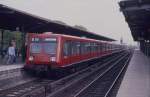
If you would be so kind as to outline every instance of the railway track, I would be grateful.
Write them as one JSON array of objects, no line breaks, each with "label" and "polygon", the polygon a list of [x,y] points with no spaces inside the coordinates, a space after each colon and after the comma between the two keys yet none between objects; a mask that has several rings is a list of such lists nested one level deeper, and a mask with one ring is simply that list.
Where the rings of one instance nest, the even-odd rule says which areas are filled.
[{"label": "railway track", "polygon": [[21,68],[17,68],[17,69],[8,70],[2,71],[0,71],[0,80],[7,79],[7,78],[11,78],[22,75],[21,70]]},{"label": "railway track", "polygon": [[[42,87],[33,91],[32,91],[24,96],[22,97],[26,97],[28,95],[30,97],[38,97],[36,96],[41,97],[47,97],[44,95],[50,95],[48,94],[52,95],[58,93],[58,91],[64,90],[63,89],[63,88],[68,86],[73,83],[81,79],[86,76],[88,76],[91,72],[91,75],[93,71],[94,72],[96,68],[100,66],[101,69],[105,68],[104,67],[106,68],[108,64],[105,64],[106,62],[112,59],[117,57],[118,58],[124,55],[125,53],[120,54],[122,55],[115,54],[114,56],[110,56],[108,59],[108,57],[102,61],[101,60],[98,64],[97,62],[96,64],[89,67],[81,71],[75,73],[69,76],[63,78],[59,80],[53,82],[49,84],[45,85],[45,87]],[[45,92],[43,91],[45,88]],[[111,63],[111,62],[112,61],[108,62]],[[62,95],[61,97],[63,97]]]},{"label": "railway track", "polygon": [[[24,92],[26,92],[30,90],[38,87],[38,83],[40,84],[44,82],[45,81],[47,80],[40,80],[35,77],[28,75],[24,72],[22,68],[17,68],[17,69],[2,71],[0,73],[0,97],[11,97],[16,96],[23,93]],[[31,86],[33,87],[30,87]]]},{"label": "railway track", "polygon": [[[100,65],[105,67],[99,67],[98,69],[98,67],[88,74],[86,75],[88,76],[83,76],[82,78],[78,78],[78,80],[77,80],[73,82],[73,81],[69,84],[68,84],[65,86],[64,86],[60,89],[55,92],[51,93],[48,97],[74,97],[78,96],[78,92],[80,94],[79,92],[81,91],[86,87],[91,85],[91,84],[95,79],[96,78],[100,76],[106,75],[104,74],[109,71],[119,62],[123,59],[124,59],[125,56],[128,56],[123,54],[121,58],[121,56],[117,56],[117,57],[110,60],[109,61],[107,60],[109,62],[103,63],[106,65]],[[87,96],[89,97],[95,97],[93,96]],[[86,97],[86,96],[82,96],[85,97]]]},{"label": "railway track", "polygon": [[51,80],[46,80],[42,79],[44,80],[38,79],[32,81],[19,85],[18,85],[15,87],[0,91],[0,97],[19,97],[23,96],[29,92],[36,89],[41,87],[45,84],[47,84],[53,81]]},{"label": "railway track", "polygon": [[[112,67],[111,68],[111,69],[106,71],[99,76],[88,85],[75,95],[72,97],[99,97],[97,96],[102,97],[113,97],[110,95],[116,83],[119,78],[120,75],[121,77],[121,74],[126,67],[130,59],[129,55],[128,57],[127,55],[124,59],[120,60],[116,63],[118,63],[116,66]],[[125,65],[122,65],[123,64]]]},{"label": "railway track", "polygon": [[[0,92],[3,90],[5,90],[11,88],[12,88],[18,85],[22,85],[22,84],[30,82],[36,79],[36,78],[28,76],[16,76],[18,77],[9,78],[1,80],[0,81]],[[0,94],[1,94],[2,93],[0,93]]]},{"label": "railway track", "polygon": [[[100,73],[103,73],[105,69],[107,69],[109,65],[117,60],[122,56],[126,54],[124,53],[123,53],[119,55],[118,54],[114,54],[114,56],[112,56],[103,60],[85,69],[75,73],[63,78],[56,81],[52,80],[48,80],[42,79],[41,80],[37,79],[30,82],[25,83],[20,85],[15,86],[17,87],[8,88],[4,90],[0,91],[0,97],[46,97],[46,96],[50,97],[73,97],[73,96],[81,91],[81,88],[83,89],[87,84],[88,83],[83,83],[85,84],[80,86],[82,87],[79,89],[78,87],[75,92],[71,93],[67,93],[63,92],[69,89],[70,90],[72,90],[68,87],[73,86],[78,84],[75,83],[79,83],[83,81],[83,82],[87,82],[90,83],[95,77],[99,75],[96,71]],[[92,75],[92,77],[89,77],[89,75]],[[63,96],[62,95],[62,94],[66,94]]]}]

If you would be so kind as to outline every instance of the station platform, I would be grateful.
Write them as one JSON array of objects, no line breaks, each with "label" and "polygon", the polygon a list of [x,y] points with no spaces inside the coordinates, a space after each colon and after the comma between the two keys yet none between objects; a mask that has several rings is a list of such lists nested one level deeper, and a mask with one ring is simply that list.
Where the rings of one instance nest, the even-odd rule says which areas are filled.
[{"label": "station platform", "polygon": [[15,64],[11,65],[0,65],[0,72],[5,71],[16,69],[19,69],[23,67],[23,64]]},{"label": "station platform", "polygon": [[6,59],[4,58],[2,59],[0,55],[0,73],[3,71],[8,71],[17,69],[21,69],[22,68],[24,63],[22,62],[20,57],[18,57],[16,58],[16,62],[12,64],[6,64]]},{"label": "station platform", "polygon": [[124,77],[119,90],[117,96],[118,97],[150,97],[150,58],[149,58],[142,53],[141,51],[137,50],[135,50],[132,58],[130,62],[127,70]]}]

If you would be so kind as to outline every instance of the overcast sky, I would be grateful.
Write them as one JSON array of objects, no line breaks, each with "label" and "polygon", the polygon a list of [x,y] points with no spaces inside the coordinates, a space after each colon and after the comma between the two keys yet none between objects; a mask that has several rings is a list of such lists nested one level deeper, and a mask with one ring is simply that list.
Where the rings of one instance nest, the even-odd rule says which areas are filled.
[{"label": "overcast sky", "polygon": [[64,22],[71,26],[76,25],[82,25],[92,32],[105,36],[106,36],[119,40],[122,36],[125,43],[130,43],[134,40],[132,38],[131,33],[125,20],[122,14],[119,10],[119,8],[118,4],[119,0],[0,0],[0,4],[2,4],[25,11],[32,14],[36,15],[53,20],[59,20]]}]

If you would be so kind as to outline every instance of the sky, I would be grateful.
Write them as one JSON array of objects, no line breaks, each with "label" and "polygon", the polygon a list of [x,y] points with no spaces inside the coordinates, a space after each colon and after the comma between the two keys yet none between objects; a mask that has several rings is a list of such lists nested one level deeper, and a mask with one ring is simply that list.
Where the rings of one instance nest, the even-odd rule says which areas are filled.
[{"label": "sky", "polygon": [[3,4],[17,9],[22,10],[29,13],[42,17],[52,20],[57,20],[62,21],[66,23],[71,26],[77,25],[81,25],[85,27],[90,31],[94,33],[96,33],[100,35],[105,36],[118,40],[122,37],[124,42],[129,44],[133,44],[134,43],[132,38],[130,30],[128,26],[122,13],[120,12],[118,2],[120,1],[118,0],[0,0],[0,4]]}]

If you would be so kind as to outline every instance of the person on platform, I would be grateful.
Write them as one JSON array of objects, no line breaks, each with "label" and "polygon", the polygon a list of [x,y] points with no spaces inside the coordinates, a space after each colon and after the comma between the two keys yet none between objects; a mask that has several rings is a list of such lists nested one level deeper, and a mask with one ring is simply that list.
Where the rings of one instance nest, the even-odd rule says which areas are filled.
[{"label": "person on platform", "polygon": [[7,64],[13,64],[14,62],[14,60],[16,56],[15,48],[16,46],[14,41],[11,41],[10,46],[8,48],[8,52],[7,50],[8,57]]}]

